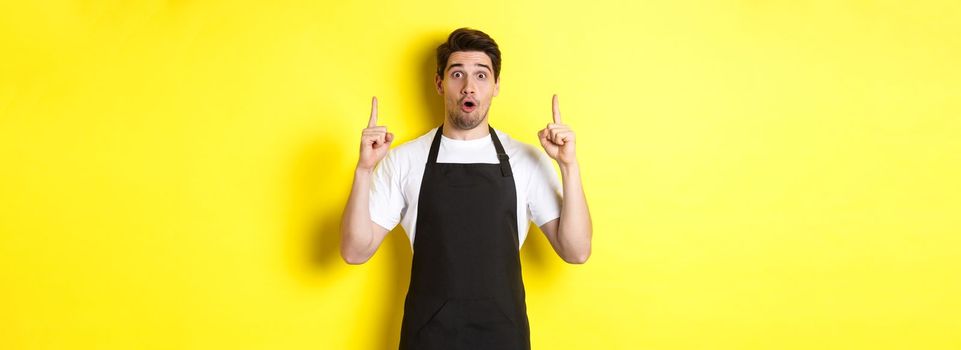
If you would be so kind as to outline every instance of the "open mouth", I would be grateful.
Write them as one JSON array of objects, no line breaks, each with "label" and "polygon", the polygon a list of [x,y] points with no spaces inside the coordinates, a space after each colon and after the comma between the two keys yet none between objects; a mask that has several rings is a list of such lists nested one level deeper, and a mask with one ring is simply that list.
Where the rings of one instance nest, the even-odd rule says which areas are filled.
[{"label": "open mouth", "polygon": [[463,111],[468,113],[473,111],[477,106],[476,102],[467,100],[469,101],[465,101],[461,103],[461,108]]}]

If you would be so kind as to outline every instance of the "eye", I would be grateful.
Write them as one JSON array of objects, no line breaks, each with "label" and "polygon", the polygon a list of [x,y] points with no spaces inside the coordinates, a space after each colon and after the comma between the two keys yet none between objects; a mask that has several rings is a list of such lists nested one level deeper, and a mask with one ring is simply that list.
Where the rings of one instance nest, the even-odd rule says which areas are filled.
[{"label": "eye", "polygon": [[463,75],[463,73],[459,71],[455,71],[457,72],[454,72],[450,75],[454,78],[461,78]]},{"label": "eye", "polygon": [[479,79],[486,79],[486,73],[479,73],[478,76]]}]

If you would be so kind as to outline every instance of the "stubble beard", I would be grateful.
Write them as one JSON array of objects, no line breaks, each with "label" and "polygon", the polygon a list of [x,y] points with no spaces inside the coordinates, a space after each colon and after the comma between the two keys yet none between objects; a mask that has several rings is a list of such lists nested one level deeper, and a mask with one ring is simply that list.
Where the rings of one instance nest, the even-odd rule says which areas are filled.
[{"label": "stubble beard", "polygon": [[[455,109],[447,111],[448,116],[448,120],[450,120],[454,127],[461,130],[471,130],[477,127],[481,122],[485,120],[489,109],[485,109],[482,114],[477,110],[471,113],[465,113],[459,109],[459,105]],[[476,115],[473,118],[472,115]]]}]

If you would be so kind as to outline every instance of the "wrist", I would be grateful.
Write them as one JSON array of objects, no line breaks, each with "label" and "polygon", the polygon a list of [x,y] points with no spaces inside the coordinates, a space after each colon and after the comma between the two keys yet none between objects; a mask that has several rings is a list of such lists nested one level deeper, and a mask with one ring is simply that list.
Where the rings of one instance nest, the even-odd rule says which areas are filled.
[{"label": "wrist", "polygon": [[558,161],[558,166],[563,170],[575,170],[579,168],[579,164],[577,160],[575,158],[574,160],[565,162]]},{"label": "wrist", "polygon": [[373,173],[373,168],[368,168],[360,166],[355,167],[355,176],[369,176]]}]

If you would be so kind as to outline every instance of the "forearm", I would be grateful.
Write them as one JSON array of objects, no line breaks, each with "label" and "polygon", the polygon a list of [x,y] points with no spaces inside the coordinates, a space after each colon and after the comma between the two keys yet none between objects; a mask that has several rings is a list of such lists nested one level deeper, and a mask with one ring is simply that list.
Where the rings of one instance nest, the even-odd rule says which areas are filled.
[{"label": "forearm", "polygon": [[342,218],[341,229],[341,255],[349,262],[366,260],[369,255],[368,251],[373,239],[373,234],[370,217],[369,203],[371,171],[363,169],[356,169],[352,187]]},{"label": "forearm", "polygon": [[581,179],[579,164],[575,162],[571,164],[560,164],[563,187],[563,198],[558,230],[558,242],[568,260],[581,263],[587,260],[591,253],[592,223]]}]

